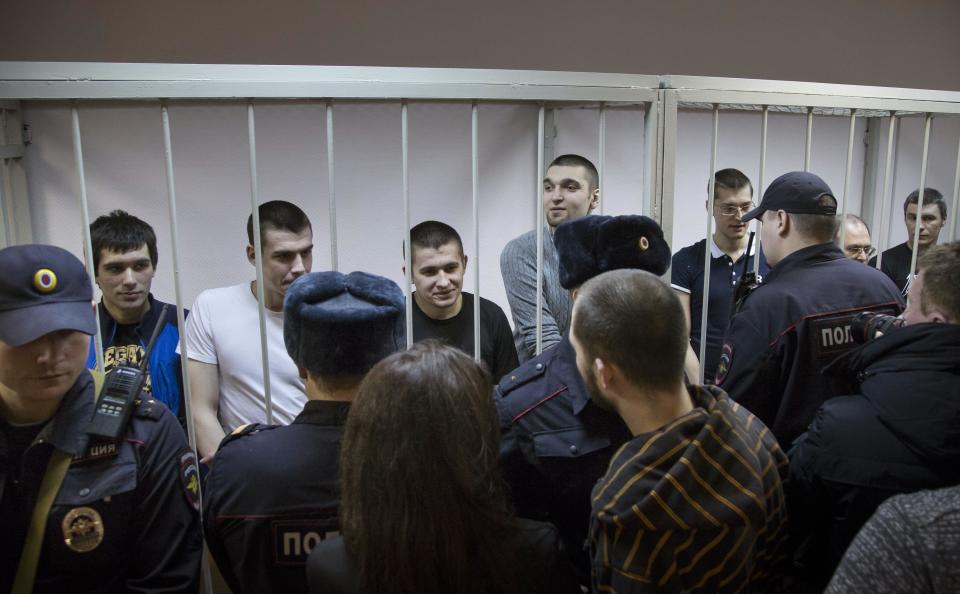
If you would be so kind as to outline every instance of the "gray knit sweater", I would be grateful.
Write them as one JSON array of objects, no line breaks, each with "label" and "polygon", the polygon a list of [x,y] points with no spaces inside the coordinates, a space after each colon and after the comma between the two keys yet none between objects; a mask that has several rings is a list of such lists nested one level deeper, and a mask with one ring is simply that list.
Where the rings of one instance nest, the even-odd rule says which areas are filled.
[{"label": "gray knit sweater", "polygon": [[[506,292],[514,323],[514,337],[521,364],[534,356],[536,344],[536,231],[532,230],[508,242],[501,255],[500,264]],[[552,236],[546,226],[543,233],[543,281],[542,346],[544,350],[560,341],[569,330],[572,306],[572,301],[567,290],[562,288],[559,281],[559,260]]]},{"label": "gray knit sweater", "polygon": [[864,592],[883,593],[960,593],[960,485],[947,488],[892,497],[882,504],[852,542],[824,594]]}]

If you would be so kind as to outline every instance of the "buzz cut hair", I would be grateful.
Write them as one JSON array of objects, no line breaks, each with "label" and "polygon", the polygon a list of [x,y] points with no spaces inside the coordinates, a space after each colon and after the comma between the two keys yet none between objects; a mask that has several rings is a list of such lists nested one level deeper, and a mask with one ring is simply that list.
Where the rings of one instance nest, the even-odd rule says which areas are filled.
[{"label": "buzz cut hair", "polygon": [[574,305],[575,312],[573,330],[574,335],[590,359],[599,358],[617,367],[632,384],[639,387],[660,390],[672,389],[682,382],[689,334],[683,308],[674,291],[658,277],[648,272],[635,269],[619,269],[603,273],[587,281],[579,288]]},{"label": "buzz cut hair", "polygon": [[[945,200],[941,192],[935,188],[924,187],[923,204],[924,207],[936,204],[939,208],[940,214],[942,219],[946,220],[947,216],[947,209]],[[919,200],[919,188],[910,193],[905,200],[903,207],[904,215],[906,215],[909,204],[918,204]],[[919,206],[917,210],[923,210]]]},{"label": "buzz cut hair", "polygon": [[[272,229],[289,231],[293,233],[300,233],[306,229],[312,228],[309,219],[302,209],[292,203],[281,200],[275,200],[262,203],[258,208],[261,237],[266,230]],[[252,212],[248,217],[246,227],[249,245],[254,246],[253,227],[253,217]]]},{"label": "buzz cut hair", "polygon": [[461,257],[464,253],[463,244],[460,236],[456,230],[451,226],[445,223],[434,220],[428,220],[420,223],[411,228],[410,235],[410,241],[415,250],[421,248],[437,249],[451,242],[455,242],[460,252]]},{"label": "buzz cut hair", "polygon": [[951,323],[960,324],[960,241],[954,241],[947,244],[932,247],[918,258],[917,271],[925,274],[921,294],[921,311],[925,314],[935,307],[940,309],[949,319]]},{"label": "buzz cut hair", "polygon": [[147,223],[121,209],[117,209],[97,218],[90,226],[94,271],[98,274],[100,261],[103,251],[120,254],[136,250],[146,245],[152,266],[156,268],[158,257],[156,238],[153,228]]},{"label": "buzz cut hair", "polygon": [[[714,176],[714,200],[719,200],[719,191],[723,190],[735,193],[745,188],[749,188],[751,198],[753,197],[754,189],[749,179],[744,173],[737,169],[733,168],[726,168],[716,172]],[[709,192],[709,180],[708,182],[707,192]]]},{"label": "buzz cut hair", "polygon": [[552,160],[548,167],[559,166],[578,167],[582,167],[586,170],[589,186],[591,192],[599,187],[599,174],[595,165],[588,159],[580,155],[574,154],[565,154],[559,156]]}]

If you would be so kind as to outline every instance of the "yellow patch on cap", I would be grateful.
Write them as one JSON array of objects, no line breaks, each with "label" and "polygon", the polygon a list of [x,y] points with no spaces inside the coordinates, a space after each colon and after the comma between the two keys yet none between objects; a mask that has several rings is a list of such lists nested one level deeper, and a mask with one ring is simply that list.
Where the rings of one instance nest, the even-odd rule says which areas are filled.
[{"label": "yellow patch on cap", "polygon": [[52,270],[45,268],[36,271],[33,281],[34,286],[39,292],[47,294],[53,292],[56,288],[58,283],[56,274]]}]

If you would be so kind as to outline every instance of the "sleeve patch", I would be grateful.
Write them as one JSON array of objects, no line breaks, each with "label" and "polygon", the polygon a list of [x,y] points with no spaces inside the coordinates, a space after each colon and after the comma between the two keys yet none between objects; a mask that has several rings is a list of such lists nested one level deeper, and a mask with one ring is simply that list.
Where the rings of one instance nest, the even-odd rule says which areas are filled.
[{"label": "sleeve patch", "polygon": [[716,368],[715,379],[715,385],[721,386],[728,373],[732,364],[733,352],[733,346],[729,343],[725,343],[722,348],[720,358]]},{"label": "sleeve patch", "polygon": [[179,474],[183,491],[187,501],[195,511],[199,511],[200,507],[200,483],[199,470],[196,457],[192,450],[183,450],[179,456]]}]

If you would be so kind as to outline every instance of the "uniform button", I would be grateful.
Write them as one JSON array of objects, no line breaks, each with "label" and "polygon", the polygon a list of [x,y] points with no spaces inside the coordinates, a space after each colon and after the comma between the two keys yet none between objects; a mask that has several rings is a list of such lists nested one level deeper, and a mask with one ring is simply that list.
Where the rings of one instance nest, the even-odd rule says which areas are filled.
[{"label": "uniform button", "polygon": [[91,489],[87,488],[82,488],[79,492],[79,496],[83,497],[89,495]]},{"label": "uniform button", "polygon": [[570,444],[569,451],[573,454],[577,454],[579,450],[577,446],[572,444],[571,446]]},{"label": "uniform button", "polygon": [[515,381],[517,379],[516,375],[511,375],[511,381]]},{"label": "uniform button", "polygon": [[543,364],[541,363],[537,363],[535,367],[537,371],[542,370],[543,366]]}]

